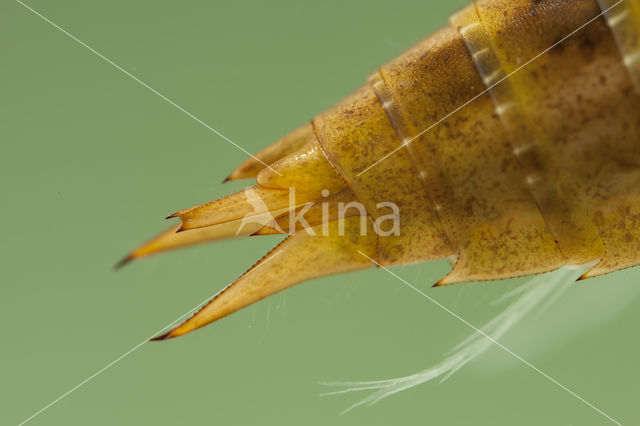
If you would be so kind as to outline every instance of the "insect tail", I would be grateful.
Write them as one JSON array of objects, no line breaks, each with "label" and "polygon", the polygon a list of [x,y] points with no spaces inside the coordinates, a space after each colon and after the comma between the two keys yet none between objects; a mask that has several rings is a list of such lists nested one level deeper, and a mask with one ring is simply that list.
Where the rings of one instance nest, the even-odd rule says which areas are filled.
[{"label": "insect tail", "polygon": [[278,160],[293,153],[306,143],[312,137],[312,128],[311,123],[298,128],[287,135],[283,138],[259,152],[242,163],[223,181],[225,182],[235,180],[251,178],[255,178],[262,169]]},{"label": "insect tail", "polygon": [[283,241],[238,279],[219,293],[192,317],[172,330],[151,340],[164,340],[182,335],[215,321],[268,296],[304,281],[332,274],[347,272],[374,266],[361,252],[372,257],[376,256],[376,237],[370,232],[366,235],[361,235],[358,217],[346,218],[344,223],[346,235],[337,231],[340,227],[337,221],[330,222],[330,231],[328,235],[311,235],[306,232],[295,233]]},{"label": "insect tail", "polygon": [[169,228],[136,249],[115,266],[120,267],[133,260],[161,252],[211,241],[250,235],[258,231],[280,214],[285,213],[296,205],[289,207],[289,200],[287,191],[267,189],[256,186],[208,203],[172,214],[168,218],[180,217],[181,223]]},{"label": "insect tail", "polygon": [[[335,395],[363,391],[372,391],[369,395],[347,408],[343,414],[359,406],[370,406],[394,394],[439,378],[441,384],[457,371],[491,347],[494,342],[478,331],[462,341],[449,352],[442,361],[431,367],[407,376],[389,379],[370,381],[328,382],[322,385],[342,387],[343,389],[322,394],[324,396]],[[566,267],[557,271],[535,277],[514,291],[510,292],[497,301],[501,303],[509,299],[513,301],[504,310],[491,320],[483,325],[480,330],[492,339],[497,341],[501,338],[528,314],[539,308],[546,308],[549,302],[553,302],[579,277],[581,272]]]},{"label": "insect tail", "polygon": [[292,234],[233,283],[222,291],[187,321],[153,340],[162,340],[182,335],[217,320],[270,295],[304,281],[328,275],[374,266],[370,259],[378,258],[378,243],[373,221],[358,209],[353,209],[347,214],[341,212],[341,207],[356,199],[328,160],[318,141],[312,133],[310,126],[305,126],[274,145],[264,160],[276,160],[258,171],[258,164],[252,158],[232,174],[232,178],[256,173],[257,185],[208,203],[178,211],[167,218],[179,218],[180,222],[137,249],[121,262],[120,266],[131,260],[163,251],[208,241],[249,235]]},{"label": "insect tail", "polygon": [[[314,225],[335,220],[335,208],[342,202],[348,202],[354,199],[352,194],[345,186],[345,182],[336,172],[328,161],[318,142],[312,134],[310,126],[304,126],[270,147],[269,156],[263,158],[271,160],[277,156],[285,155],[257,172],[257,185],[213,201],[173,213],[166,218],[179,218],[181,223],[168,229],[134,251],[117,265],[121,266],[132,260],[159,252],[210,241],[257,234],[280,233],[291,233],[298,230],[293,223],[289,228],[288,213],[293,210],[298,218],[309,213],[309,224]],[[332,205],[326,216],[320,205]],[[266,225],[271,225],[271,229],[258,233]],[[286,232],[279,228],[278,223],[286,225]],[[231,174],[246,176],[246,167],[243,172]],[[250,169],[255,171],[258,166],[254,164]]]}]

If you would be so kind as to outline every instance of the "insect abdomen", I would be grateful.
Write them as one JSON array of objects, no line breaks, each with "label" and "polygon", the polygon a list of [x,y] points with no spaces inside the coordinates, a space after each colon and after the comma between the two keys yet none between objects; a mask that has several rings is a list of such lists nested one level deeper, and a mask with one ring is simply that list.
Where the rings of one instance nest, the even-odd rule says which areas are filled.
[{"label": "insect abdomen", "polygon": [[[640,42],[640,1],[625,0],[611,8],[611,0],[590,0],[479,0],[452,17],[451,24],[376,71],[362,88],[291,135],[244,163],[229,179],[257,176],[258,185],[250,190],[264,203],[256,210],[257,230],[265,215],[278,214],[259,234],[276,232],[287,220],[288,211],[298,212],[308,207],[287,205],[287,189],[294,186],[304,203],[310,203],[311,230],[329,229],[330,233],[313,240],[298,228],[289,230],[293,235],[278,247],[281,259],[269,255],[190,320],[164,337],[178,336],[305,279],[367,267],[373,263],[384,266],[445,257],[455,258],[453,270],[438,284],[505,278],[544,272],[566,265],[593,265],[585,278],[640,264],[640,85]],[[133,257],[192,243],[239,234],[248,206],[241,193],[178,213],[185,233],[172,230],[135,252]],[[371,223],[386,213],[378,209],[379,203],[394,203],[400,210],[400,233],[357,236],[357,218],[349,217],[344,236],[336,236],[335,215],[322,216],[319,205],[323,202],[361,202]],[[268,161],[269,168],[262,167],[258,161]],[[299,264],[316,258],[316,264]]]},{"label": "insect abdomen", "polygon": [[[427,199],[437,212],[437,225],[458,257],[453,270],[440,284],[464,281],[501,278],[547,271],[563,265],[599,264],[584,277],[638,264],[636,208],[640,130],[640,105],[631,77],[635,73],[623,59],[595,1],[486,1],[479,1],[452,18],[453,27],[441,31],[382,68],[370,81],[397,136],[394,147],[411,140],[404,148],[413,161],[412,177],[422,181]],[[354,188],[375,188],[383,182],[398,154],[366,169],[384,156],[350,141],[336,136],[320,141],[333,158]],[[353,115],[352,98],[320,117],[333,116],[332,126],[339,122],[348,129]],[[564,40],[565,36],[589,21],[594,21]],[[376,199],[375,190],[359,196]]]}]

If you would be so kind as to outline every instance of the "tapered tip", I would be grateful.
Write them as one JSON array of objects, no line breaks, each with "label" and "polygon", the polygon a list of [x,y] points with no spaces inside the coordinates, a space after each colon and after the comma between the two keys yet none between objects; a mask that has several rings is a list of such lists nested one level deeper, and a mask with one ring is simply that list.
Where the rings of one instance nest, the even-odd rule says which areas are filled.
[{"label": "tapered tip", "polygon": [[236,169],[225,178],[222,183],[226,183],[226,182],[246,179],[255,178],[261,169],[265,167],[263,164],[257,161],[253,158],[249,158]]},{"label": "tapered tip", "polygon": [[172,331],[169,331],[167,332],[157,336],[150,339],[148,340],[151,341],[161,341],[169,339],[174,336],[170,336],[171,332]]},{"label": "tapered tip", "polygon": [[251,234],[250,235],[250,236],[269,235],[283,234],[286,233],[274,227],[266,225],[259,230]]},{"label": "tapered tip", "polygon": [[116,270],[120,269],[133,260],[134,260],[135,257],[133,255],[129,255],[127,256],[114,265],[114,269]]},{"label": "tapered tip", "polygon": [[165,219],[171,219],[179,216],[179,212],[174,212],[176,213],[173,213],[165,217]]}]

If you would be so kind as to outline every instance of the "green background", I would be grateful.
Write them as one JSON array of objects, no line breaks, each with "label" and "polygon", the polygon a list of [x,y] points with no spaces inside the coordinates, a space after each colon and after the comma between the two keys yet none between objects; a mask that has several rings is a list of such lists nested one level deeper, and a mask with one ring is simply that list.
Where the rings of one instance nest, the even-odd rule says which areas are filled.
[{"label": "green background", "polygon": [[[1,273],[0,424],[17,424],[232,281],[282,238],[274,236],[216,243],[147,259],[116,272],[111,266],[131,249],[165,227],[165,214],[244,188],[246,181],[221,185],[221,181],[246,155],[17,3],[5,0],[0,7],[1,82],[0,103]],[[283,292],[189,336],[168,342],[147,343],[34,419],[30,424],[82,425],[93,424],[355,425],[422,424],[464,425],[608,425],[607,419],[495,346],[443,384],[429,383],[342,416],[338,413],[363,395],[317,396],[327,390],[319,381],[378,379],[410,374],[437,362],[471,330],[384,272],[372,270],[318,280]],[[251,2],[57,1],[32,0],[27,4],[251,152],[259,150],[363,84],[368,73],[442,25],[463,1],[255,1]],[[640,389],[638,326],[639,270],[629,270],[576,284],[545,313],[527,318],[502,340],[507,346],[624,424],[640,424],[637,402]],[[519,282],[511,281],[429,289],[448,269],[446,261],[394,268],[395,272],[477,326],[500,310],[490,303]]]}]

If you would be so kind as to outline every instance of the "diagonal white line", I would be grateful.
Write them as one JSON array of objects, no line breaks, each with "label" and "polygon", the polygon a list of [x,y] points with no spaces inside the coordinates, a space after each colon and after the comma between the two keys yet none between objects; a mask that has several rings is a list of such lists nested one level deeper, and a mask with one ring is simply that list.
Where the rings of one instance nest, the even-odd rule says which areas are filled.
[{"label": "diagonal white line", "polygon": [[471,324],[457,314],[446,307],[396,274],[361,251],[357,250],[360,254],[368,259],[376,265],[384,270],[427,299],[469,327],[479,334],[483,336],[502,349],[544,377],[550,381],[599,413],[614,423],[621,426],[621,423],[616,420],[579,395],[544,372],[539,369],[529,362],[503,345],[480,329]]},{"label": "diagonal white line", "polygon": [[404,147],[433,128],[483,95],[537,59],[551,50],[555,47],[574,35],[581,30],[599,18],[624,1],[625,0],[619,0],[619,1],[590,20],[555,43],[526,62],[504,77],[488,87],[484,90],[437,121],[410,139],[406,140],[399,146],[356,175],[360,176]]},{"label": "diagonal white line", "polygon": [[[209,297],[184,314],[162,328],[126,352],[121,355],[111,362],[88,377],[67,391],[21,422],[20,422],[18,426],[22,426],[58,402],[63,399],[82,386],[138,349],[152,338],[158,335],[166,329],[184,318],[200,308],[218,295],[224,289]],[[255,270],[267,263],[280,254],[283,250],[279,250],[254,269]]]},{"label": "diagonal white line", "polygon": [[67,31],[56,24],[20,0],[15,1],[24,7],[57,29],[79,44],[86,48],[124,74],[132,79],[176,108],[191,118],[240,150],[276,173],[281,176],[283,175],[275,170],[230,139],[217,130],[200,119],[196,116],[179,105],[123,68]]}]

